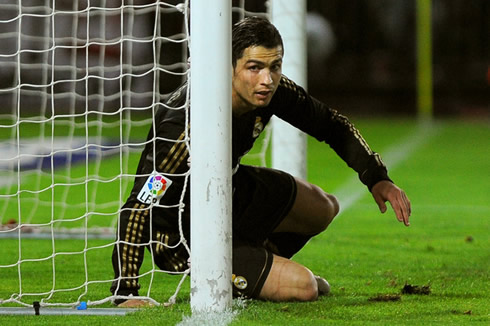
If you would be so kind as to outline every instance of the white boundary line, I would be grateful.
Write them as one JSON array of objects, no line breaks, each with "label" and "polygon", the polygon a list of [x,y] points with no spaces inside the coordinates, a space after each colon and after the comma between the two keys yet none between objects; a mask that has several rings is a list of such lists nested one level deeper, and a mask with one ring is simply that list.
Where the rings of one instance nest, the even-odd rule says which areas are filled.
[{"label": "white boundary line", "polygon": [[[483,205],[474,205],[468,204],[464,205],[456,204],[417,204],[417,208],[425,210],[431,210],[440,212],[441,210],[448,209],[452,211],[462,212],[466,212],[470,211],[474,213],[481,213],[490,212],[490,205],[485,206]],[[356,208],[365,208],[372,207],[372,204],[358,203]]]},{"label": "white boundary line", "polygon": [[[74,308],[47,308],[41,307],[38,311],[40,315],[57,315],[55,316],[64,315],[90,315],[107,316],[126,315],[130,313],[133,313],[139,310],[134,308],[88,308],[83,310],[79,310]],[[0,307],[0,315],[36,315],[34,308],[28,307]]]},{"label": "white boundary line", "polygon": [[[432,123],[427,123],[421,122],[415,129],[414,131],[397,143],[392,145],[384,151],[383,160],[387,166],[389,171],[395,170],[396,166],[405,160],[419,149],[423,145],[427,143],[433,137],[439,133],[443,128],[440,124]],[[348,179],[348,180],[333,191],[332,192],[338,199],[340,203],[340,211],[337,218],[345,211],[362,199],[368,192],[365,186],[360,181],[357,175],[356,175]]]}]

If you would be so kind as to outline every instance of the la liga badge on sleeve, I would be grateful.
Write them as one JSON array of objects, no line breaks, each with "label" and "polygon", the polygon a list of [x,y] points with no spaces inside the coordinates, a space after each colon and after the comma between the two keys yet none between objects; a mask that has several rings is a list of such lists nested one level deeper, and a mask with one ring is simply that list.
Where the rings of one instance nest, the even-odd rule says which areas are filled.
[{"label": "la liga badge on sleeve", "polygon": [[158,204],[160,200],[168,189],[172,183],[172,181],[164,176],[159,174],[151,174],[148,178],[139,193],[137,199],[141,202],[145,204]]}]

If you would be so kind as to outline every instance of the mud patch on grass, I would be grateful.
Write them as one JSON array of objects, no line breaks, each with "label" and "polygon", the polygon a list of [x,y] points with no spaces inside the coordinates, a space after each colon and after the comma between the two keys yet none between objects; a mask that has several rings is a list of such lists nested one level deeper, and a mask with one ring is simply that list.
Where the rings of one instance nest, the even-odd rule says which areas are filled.
[{"label": "mud patch on grass", "polygon": [[407,294],[424,295],[428,295],[432,292],[431,291],[430,285],[419,286],[417,285],[405,284],[401,291],[402,294]]},{"label": "mud patch on grass", "polygon": [[382,302],[397,301],[401,300],[401,295],[397,294],[379,294],[377,295],[369,298],[368,301],[378,302]]}]

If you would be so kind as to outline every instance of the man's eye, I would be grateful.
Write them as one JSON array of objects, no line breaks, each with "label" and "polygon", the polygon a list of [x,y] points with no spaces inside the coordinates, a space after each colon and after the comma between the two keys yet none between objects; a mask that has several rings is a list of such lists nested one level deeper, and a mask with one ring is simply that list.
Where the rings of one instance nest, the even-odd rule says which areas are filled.
[{"label": "man's eye", "polygon": [[251,66],[250,65],[249,70],[253,71],[257,71],[261,69],[257,66]]},{"label": "man's eye", "polygon": [[280,64],[276,64],[272,66],[271,69],[273,71],[277,71],[281,69],[281,65]]}]

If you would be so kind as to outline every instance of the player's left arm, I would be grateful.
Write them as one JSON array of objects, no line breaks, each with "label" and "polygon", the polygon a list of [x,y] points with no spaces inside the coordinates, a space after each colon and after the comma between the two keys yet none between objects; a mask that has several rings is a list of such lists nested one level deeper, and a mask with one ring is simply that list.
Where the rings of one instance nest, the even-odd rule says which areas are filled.
[{"label": "player's left arm", "polygon": [[378,205],[381,212],[384,213],[387,211],[386,201],[390,202],[391,205],[397,217],[398,221],[403,222],[406,226],[410,226],[409,220],[411,213],[411,205],[410,201],[404,191],[393,183],[387,180],[383,180],[378,182],[372,187],[371,192],[374,199]]},{"label": "player's left arm", "polygon": [[274,114],[317,139],[325,142],[352,168],[358,172],[360,179],[370,190],[382,213],[386,211],[385,201],[389,201],[394,210],[398,220],[408,226],[411,212],[410,203],[404,191],[395,185],[389,177],[386,167],[378,154],[372,151],[360,133],[348,119],[333,109],[329,108],[323,103],[308,95],[304,89],[283,75],[274,100],[270,105],[276,108]]}]

